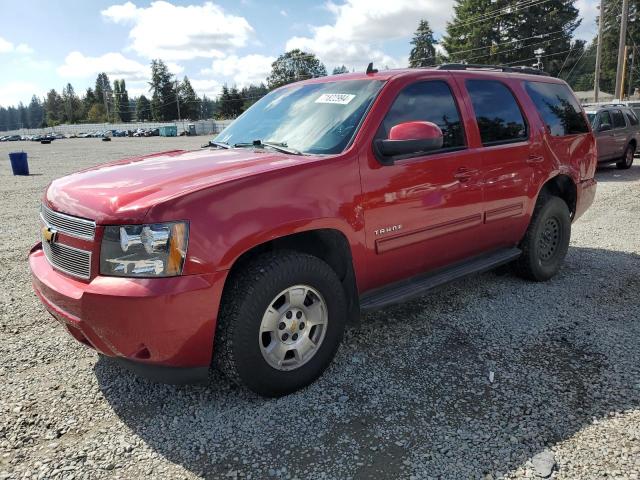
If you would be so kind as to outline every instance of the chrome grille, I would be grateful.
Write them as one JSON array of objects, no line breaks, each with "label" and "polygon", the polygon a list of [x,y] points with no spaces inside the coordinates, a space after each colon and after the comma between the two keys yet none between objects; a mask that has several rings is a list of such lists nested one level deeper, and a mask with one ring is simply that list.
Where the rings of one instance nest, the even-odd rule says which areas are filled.
[{"label": "chrome grille", "polygon": [[43,241],[42,244],[43,250],[48,261],[56,268],[71,275],[85,279],[89,279],[91,271],[91,252],[74,248],[64,244],[54,243]]},{"label": "chrome grille", "polygon": [[93,240],[95,233],[95,222],[86,219],[75,217],[58,212],[53,211],[44,205],[41,205],[41,218],[46,225],[53,228],[62,233],[75,237],[87,240]]}]

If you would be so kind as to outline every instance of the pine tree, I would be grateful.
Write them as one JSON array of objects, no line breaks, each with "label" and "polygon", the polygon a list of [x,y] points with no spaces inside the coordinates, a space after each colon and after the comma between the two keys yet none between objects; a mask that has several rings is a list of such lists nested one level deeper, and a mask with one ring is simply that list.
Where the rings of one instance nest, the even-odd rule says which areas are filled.
[{"label": "pine tree", "polygon": [[332,75],[334,75],[348,73],[349,71],[345,65],[342,65],[338,67],[333,68]]},{"label": "pine tree", "polygon": [[75,123],[82,118],[82,104],[78,96],[76,95],[72,85],[68,83],[63,90],[62,97],[64,115],[61,121],[68,123]]},{"label": "pine tree", "polygon": [[29,128],[39,128],[43,126],[44,118],[44,109],[41,100],[35,95],[33,95],[28,107],[27,108],[27,112],[28,122]]},{"label": "pine tree", "polygon": [[151,105],[152,119],[157,120],[165,121],[168,120],[173,120],[177,118],[177,91],[175,82],[173,76],[169,71],[168,66],[161,60],[152,60],[151,67],[151,75],[150,90],[152,93]]},{"label": "pine tree", "polygon": [[272,70],[267,79],[267,84],[270,89],[274,89],[287,84],[311,78],[319,77],[327,75],[326,67],[319,61],[315,55],[304,52],[298,49],[294,49],[279,56],[277,60],[272,63]]},{"label": "pine tree", "polygon": [[146,121],[151,120],[151,105],[148,99],[142,94],[137,100],[136,105],[136,121]]},{"label": "pine tree", "polygon": [[[51,89],[47,94],[44,106],[46,123],[49,126],[54,126],[59,124],[63,121],[64,115],[64,104],[61,96],[55,89]],[[9,120],[14,124],[17,122]],[[11,112],[11,106],[8,110]]]},{"label": "pine tree", "polygon": [[106,73],[102,72],[97,76],[95,86],[95,91],[96,103],[103,105],[103,112],[105,109],[105,104],[106,106],[105,116],[111,117],[114,109],[113,98],[113,92],[109,78]]},{"label": "pine tree", "polygon": [[184,118],[194,120],[199,118],[200,108],[200,101],[187,76],[186,75],[180,85],[179,91],[181,115]]},{"label": "pine tree", "polygon": [[427,20],[421,20],[412,40],[410,43],[413,47],[410,54],[409,61],[409,67],[413,68],[431,66],[436,65],[436,51],[435,46],[438,42],[436,40]]},{"label": "pine tree", "polygon": [[[544,52],[542,59],[545,71],[556,76],[562,68],[573,67],[564,60],[578,57],[574,53],[584,47],[584,44],[572,44],[572,34],[581,23],[578,10],[574,5],[576,0],[551,0],[530,4],[519,5],[507,0],[456,0],[454,19],[447,26],[447,32],[442,41],[449,61],[465,61],[469,63],[522,65],[531,66],[536,60],[535,50],[542,48]],[[568,56],[570,49],[574,55]]]},{"label": "pine tree", "polygon": [[121,79],[122,80],[115,80],[114,82],[115,112],[116,116],[120,121],[125,122],[131,122],[131,113],[128,94],[126,87],[125,80]]}]

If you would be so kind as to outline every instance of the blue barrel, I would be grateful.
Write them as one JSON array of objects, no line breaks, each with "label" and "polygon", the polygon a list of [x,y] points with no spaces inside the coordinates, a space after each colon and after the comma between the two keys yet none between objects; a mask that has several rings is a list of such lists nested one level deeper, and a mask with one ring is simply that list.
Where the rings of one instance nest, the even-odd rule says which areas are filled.
[{"label": "blue barrel", "polygon": [[27,157],[27,152],[13,152],[9,154],[13,175],[29,175],[29,171]]}]

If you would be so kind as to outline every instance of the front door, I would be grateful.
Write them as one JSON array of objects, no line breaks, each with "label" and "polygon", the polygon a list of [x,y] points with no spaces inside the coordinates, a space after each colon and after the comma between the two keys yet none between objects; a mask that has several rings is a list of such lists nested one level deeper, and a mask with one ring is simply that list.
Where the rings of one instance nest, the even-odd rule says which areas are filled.
[{"label": "front door", "polygon": [[371,261],[368,267],[373,287],[439,267],[475,254],[482,250],[476,237],[482,225],[482,186],[480,180],[480,157],[469,151],[459,106],[454,97],[457,87],[445,73],[441,79],[432,77],[405,86],[396,97],[379,127],[375,138],[387,138],[391,128],[400,123],[412,121],[429,121],[437,124],[445,134],[443,148],[428,154],[424,153],[397,159],[393,165],[382,165],[371,148],[361,159],[362,190],[367,193],[363,204],[366,229],[366,239]]}]

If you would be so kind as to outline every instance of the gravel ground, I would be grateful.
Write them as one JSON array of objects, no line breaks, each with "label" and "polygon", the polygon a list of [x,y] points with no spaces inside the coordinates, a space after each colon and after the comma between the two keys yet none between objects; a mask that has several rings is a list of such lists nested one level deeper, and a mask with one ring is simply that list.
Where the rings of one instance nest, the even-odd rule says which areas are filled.
[{"label": "gravel ground", "polygon": [[[305,390],[281,399],[267,400],[231,386],[214,372],[208,385],[179,387],[151,384],[124,371],[71,339],[47,314],[31,290],[25,255],[38,235],[37,210],[42,192],[49,180],[89,165],[129,154],[199,146],[203,138],[114,139],[110,144],[91,139],[55,141],[52,145],[1,143],[0,151],[0,313],[0,478],[135,478],[139,477],[210,478],[532,478],[549,473],[556,479],[638,478],[640,473],[640,264],[640,165],[623,172],[608,167],[598,171],[599,191],[595,205],[574,227],[572,245],[563,272],[547,284],[530,284],[502,271],[471,277],[416,301],[365,317],[360,328],[351,328],[332,366],[320,380]],[[29,152],[32,177],[11,177],[6,152],[21,146]]]}]

